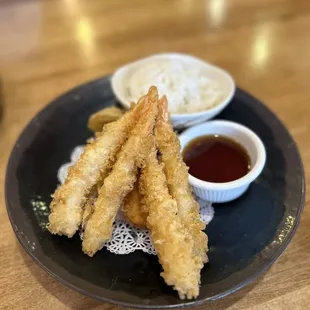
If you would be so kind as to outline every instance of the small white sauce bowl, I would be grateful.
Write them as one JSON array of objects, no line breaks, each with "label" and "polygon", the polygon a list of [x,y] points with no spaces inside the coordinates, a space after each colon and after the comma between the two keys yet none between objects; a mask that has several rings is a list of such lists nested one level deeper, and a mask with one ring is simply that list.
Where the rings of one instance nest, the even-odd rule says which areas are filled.
[{"label": "small white sauce bowl", "polygon": [[[235,92],[236,87],[233,79],[227,72],[220,68],[210,64],[207,62],[192,56],[183,54],[173,53],[169,53],[167,54],[156,54],[125,65],[116,71],[111,78],[111,84],[113,92],[120,103],[127,109],[130,107],[130,98],[127,86],[130,75],[142,66],[146,65],[149,62],[165,59],[176,60],[183,60],[191,63],[194,65],[198,66],[205,72],[206,76],[217,83],[222,88],[223,94],[222,101],[212,108],[200,112],[179,114],[171,113],[171,120],[174,128],[179,129],[186,128],[206,121],[212,118],[221,112],[231,101]],[[169,103],[169,97],[168,99],[168,105]]]},{"label": "small white sauce bowl", "polygon": [[192,127],[184,131],[179,137],[182,150],[194,139],[201,136],[210,135],[221,135],[232,139],[243,146],[247,150],[251,163],[251,170],[243,177],[234,181],[222,183],[214,183],[201,180],[189,174],[189,181],[193,188],[194,193],[201,199],[216,203],[221,203],[231,201],[241,196],[248,188],[251,182],[252,182],[259,176],[262,171],[266,161],[266,153],[265,148],[261,140],[253,131],[242,125],[233,122],[221,120],[215,120]]}]

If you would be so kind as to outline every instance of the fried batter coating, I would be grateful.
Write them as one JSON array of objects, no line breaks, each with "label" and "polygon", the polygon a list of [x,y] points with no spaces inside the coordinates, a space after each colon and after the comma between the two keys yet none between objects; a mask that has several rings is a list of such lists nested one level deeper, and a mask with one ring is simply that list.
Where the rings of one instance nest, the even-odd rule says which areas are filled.
[{"label": "fried batter coating", "polygon": [[83,213],[81,226],[82,230],[83,231],[85,227],[86,223],[90,217],[93,212],[94,205],[96,200],[98,196],[98,193],[103,183],[103,181],[101,178],[100,181],[93,187],[91,191],[88,199],[85,204]]},{"label": "fried batter coating", "polygon": [[104,243],[110,239],[112,234],[113,224],[118,210],[123,202],[124,198],[132,189],[137,177],[138,169],[144,160],[149,149],[149,144],[150,136],[153,136],[153,132],[158,108],[158,96],[156,87],[151,87],[145,100],[143,109],[141,115],[137,124],[132,131],[127,141],[122,148],[118,156],[118,158],[110,174],[105,179],[94,206],[94,211],[85,225],[84,237],[82,245],[84,252],[90,256],[92,256],[103,247]]},{"label": "fried batter coating", "polygon": [[83,207],[92,189],[99,181],[101,177],[106,175],[115,161],[116,155],[127,138],[138,118],[141,105],[137,105],[117,121],[106,125],[100,135],[92,143],[88,144],[76,164],[69,169],[68,176],[65,182],[56,191],[50,206],[51,212],[49,219],[49,231],[54,234],[65,235],[71,238],[77,230],[82,221]]},{"label": "fried batter coating", "polygon": [[118,120],[124,113],[124,111],[114,106],[106,108],[105,108],[91,115],[88,120],[88,128],[94,132],[100,132],[105,124]]},{"label": "fried batter coating", "polygon": [[155,128],[155,133],[156,139],[161,156],[161,159],[164,164],[164,169],[167,179],[170,194],[177,201],[178,213],[189,234],[193,236],[195,248],[195,253],[197,256],[198,261],[205,263],[208,261],[207,253],[208,249],[208,236],[202,231],[205,227],[205,224],[201,221],[199,213],[199,205],[193,196],[188,180],[188,169],[183,160],[180,150],[180,143],[178,138],[174,131],[170,121],[167,106],[167,100],[165,96],[160,100],[159,107],[159,112]]},{"label": "fried batter coating", "polygon": [[142,196],[139,189],[139,183],[140,179],[139,175],[136,182],[135,182],[133,190],[127,195],[124,201],[124,204],[122,208],[122,211],[126,219],[130,222],[136,226],[140,228],[146,228],[147,215],[149,214],[143,210],[142,197]]},{"label": "fried batter coating", "polygon": [[196,261],[193,256],[193,241],[191,237],[187,237],[187,232],[178,214],[177,202],[171,197],[168,191],[167,182],[163,169],[163,164],[159,164],[156,155],[155,145],[148,155],[146,166],[142,170],[141,182],[146,206],[148,210],[147,226],[150,230],[151,237],[160,262],[163,268],[161,275],[167,284],[173,287],[178,293],[181,299],[187,298],[190,299],[197,297],[199,293],[200,275],[200,265],[197,266]]}]

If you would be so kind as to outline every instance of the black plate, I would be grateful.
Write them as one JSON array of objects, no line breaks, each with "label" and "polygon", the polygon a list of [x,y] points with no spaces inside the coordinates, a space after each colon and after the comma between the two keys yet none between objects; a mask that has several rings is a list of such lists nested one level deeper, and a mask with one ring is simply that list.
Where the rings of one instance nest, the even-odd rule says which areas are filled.
[{"label": "black plate", "polygon": [[210,248],[210,262],[202,271],[202,283],[199,297],[194,301],[181,301],[173,290],[167,287],[159,274],[161,269],[156,257],[139,251],[126,255],[115,255],[103,249],[92,259],[81,252],[81,242],[78,236],[71,239],[51,235],[45,228],[51,196],[57,185],[57,170],[64,163],[68,162],[71,151],[76,146],[84,143],[91,134],[86,127],[87,120],[90,114],[104,107],[116,104],[108,78],[103,78],[76,88],[52,102],[31,121],[19,138],[12,152],[7,169],[6,182],[6,200],[8,213],[17,238],[28,253],[41,267],[62,283],[80,292],[102,301],[135,307],[172,307],[192,305],[219,298],[235,291],[252,281],[270,266],[281,254],[292,238],[298,225],[305,198],[305,184],[302,163],[295,143],[281,122],[260,102],[243,91],[238,89],[232,102],[218,118],[232,120],[247,126],[257,133],[264,142],[267,152],[267,163],[260,177],[241,198],[233,202],[216,206],[214,219],[207,228]]}]

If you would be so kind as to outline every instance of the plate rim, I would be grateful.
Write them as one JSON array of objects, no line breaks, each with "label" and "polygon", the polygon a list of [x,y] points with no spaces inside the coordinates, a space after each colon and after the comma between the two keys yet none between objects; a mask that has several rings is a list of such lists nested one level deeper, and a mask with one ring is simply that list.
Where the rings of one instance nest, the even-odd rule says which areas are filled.
[{"label": "plate rim", "polygon": [[158,306],[158,305],[139,304],[128,302],[120,301],[103,296],[99,296],[80,287],[74,284],[53,272],[40,261],[32,251],[28,243],[18,230],[10,210],[9,193],[10,173],[13,164],[18,153],[18,144],[22,141],[27,129],[31,127],[38,117],[54,106],[61,104],[61,100],[67,96],[75,92],[83,87],[96,84],[103,81],[110,81],[111,75],[94,79],[78,85],[66,91],[58,96],[46,105],[37,113],[30,120],[20,133],[12,149],[7,163],[5,175],[5,189],[4,194],[7,213],[13,230],[19,242],[28,255],[48,274],[52,276],[55,280],[79,293],[97,300],[101,302],[106,302],[111,304],[142,309],[159,309],[157,308],[168,309],[200,305],[206,302],[219,299],[229,295],[239,290],[252,282],[266,272],[282,254],[292,240],[300,223],[301,215],[305,206],[305,191],[306,187],[304,167],[298,146],[291,134],[280,118],[267,106],[257,98],[252,95],[248,92],[236,86],[236,91],[234,96],[241,95],[246,97],[252,101],[263,106],[280,124],[286,132],[293,143],[301,170],[301,194],[296,215],[296,219],[288,236],[267,263],[262,266],[259,271],[255,273],[250,277],[227,290],[216,295],[198,300],[189,301],[177,303]]}]

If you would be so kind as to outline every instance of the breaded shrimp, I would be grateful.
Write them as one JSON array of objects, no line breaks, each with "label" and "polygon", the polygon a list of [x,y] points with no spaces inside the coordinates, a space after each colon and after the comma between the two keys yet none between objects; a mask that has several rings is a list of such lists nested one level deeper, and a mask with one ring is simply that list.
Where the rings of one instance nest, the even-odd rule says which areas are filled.
[{"label": "breaded shrimp", "polygon": [[49,219],[49,231],[54,234],[65,235],[72,237],[81,223],[84,206],[92,188],[97,184],[102,176],[105,177],[114,162],[116,155],[127,138],[138,118],[141,105],[136,105],[135,107],[118,120],[105,126],[101,134],[91,143],[87,145],[83,153],[74,166],[70,168],[66,181],[56,191],[50,206],[51,212]]},{"label": "breaded shrimp", "polygon": [[146,228],[147,215],[149,214],[143,210],[142,197],[142,196],[139,190],[139,183],[140,179],[139,174],[136,182],[135,182],[133,190],[127,195],[124,201],[124,203],[122,207],[122,211],[126,219],[133,224],[138,227],[142,228]]},{"label": "breaded shrimp", "polygon": [[94,211],[85,225],[84,237],[82,245],[84,252],[90,256],[92,256],[103,247],[104,243],[110,239],[112,234],[112,226],[118,210],[123,202],[124,198],[132,189],[137,177],[138,169],[144,160],[149,149],[149,137],[153,136],[153,132],[158,109],[158,96],[156,87],[151,87],[145,100],[143,109],[141,115],[137,124],[132,131],[127,141],[122,148],[118,156],[118,158],[109,176],[105,178],[104,182],[94,206]]},{"label": "breaded shrimp", "polygon": [[81,225],[82,231],[84,230],[86,223],[90,217],[93,212],[94,205],[96,200],[98,196],[98,193],[103,183],[103,181],[101,178],[100,181],[93,187],[91,191],[88,199],[85,204],[83,212],[82,221]]},{"label": "breaded shrimp", "polygon": [[177,201],[178,213],[182,221],[188,232],[193,238],[198,261],[205,263],[208,261],[207,253],[208,249],[208,236],[202,231],[205,227],[205,224],[200,220],[199,209],[199,205],[194,198],[188,180],[188,169],[183,160],[180,150],[180,143],[178,138],[174,131],[169,119],[166,96],[159,101],[159,112],[155,128],[155,133],[156,139],[161,156],[161,159],[164,164],[164,169],[167,179],[170,194]]},{"label": "breaded shrimp", "polygon": [[187,236],[187,232],[178,214],[177,202],[171,197],[168,191],[167,182],[163,169],[163,164],[159,164],[156,156],[155,143],[149,153],[146,164],[142,171],[141,181],[145,203],[148,211],[147,225],[150,230],[151,237],[160,262],[163,268],[161,275],[164,279],[167,285],[173,286],[178,292],[181,299],[187,298],[190,299],[197,297],[199,293],[200,275],[200,266],[197,266],[196,262],[193,256],[193,240]]},{"label": "breaded shrimp", "polygon": [[[125,199],[126,209],[125,213],[128,207],[128,213],[124,214],[128,221],[130,221],[135,225],[141,228],[146,227],[146,213],[140,212],[140,208],[142,204],[137,205],[138,201],[141,197],[140,193],[135,193],[135,186],[131,194],[130,192]],[[93,212],[95,201],[98,197],[98,193],[103,183],[103,177],[101,177],[100,181],[94,186],[88,199],[85,204],[82,219],[82,223],[81,225],[83,231],[86,223]],[[97,127],[91,128],[90,125],[92,117],[97,113],[91,115],[88,121],[88,125],[89,129],[93,130],[96,136],[99,137],[102,133],[102,131],[97,131],[99,127],[99,122],[101,122],[101,130],[105,124],[101,118],[102,114],[98,112],[106,113],[106,112],[110,113],[111,108],[107,108],[97,112],[100,114],[98,120]],[[146,97],[147,96],[143,96],[139,99],[138,104],[143,103]],[[133,101],[131,104],[131,109],[133,109],[136,105]],[[118,114],[113,112],[112,112],[112,114]],[[90,143],[93,139],[91,137]],[[112,120],[110,118],[110,123]]]}]

